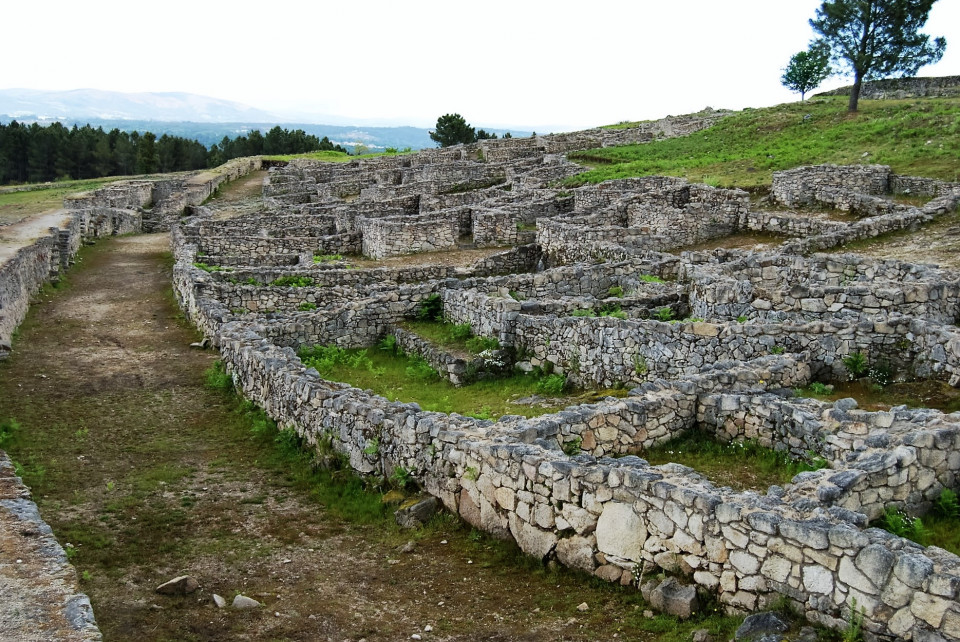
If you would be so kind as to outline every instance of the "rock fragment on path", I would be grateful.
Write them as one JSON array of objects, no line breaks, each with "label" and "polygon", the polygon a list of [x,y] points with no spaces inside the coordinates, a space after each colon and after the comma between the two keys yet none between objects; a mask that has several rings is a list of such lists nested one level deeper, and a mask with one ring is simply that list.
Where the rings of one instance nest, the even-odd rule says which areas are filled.
[{"label": "rock fragment on path", "polygon": [[435,497],[431,496],[426,498],[418,500],[411,500],[403,504],[395,513],[396,523],[402,527],[411,529],[418,528],[430,520],[439,509],[439,500]]},{"label": "rock fragment on path", "polygon": [[217,594],[212,594],[212,598],[214,602],[218,608],[225,608],[227,604],[226,599],[221,596]]},{"label": "rock fragment on path", "polygon": [[252,609],[260,607],[261,603],[249,597],[239,594],[235,596],[231,606],[236,609]]},{"label": "rock fragment on path", "polygon": [[188,575],[183,575],[170,580],[162,584],[155,589],[156,593],[167,595],[186,595],[194,592],[199,588],[199,584],[197,580]]}]

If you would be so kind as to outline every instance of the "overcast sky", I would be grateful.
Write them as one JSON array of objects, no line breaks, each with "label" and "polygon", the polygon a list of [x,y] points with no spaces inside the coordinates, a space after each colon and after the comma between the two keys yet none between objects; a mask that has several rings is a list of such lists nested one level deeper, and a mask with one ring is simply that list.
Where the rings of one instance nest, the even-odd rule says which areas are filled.
[{"label": "overcast sky", "polygon": [[[797,99],[778,82],[790,55],[805,48],[813,34],[808,24],[820,0],[590,0],[575,2],[528,0],[313,0],[309,2],[226,2],[166,0],[162,3],[96,0],[8,3],[2,13],[0,88],[66,89],[89,88],[129,92],[181,91],[241,102],[291,118],[296,112],[337,116],[359,122],[432,126],[440,114],[457,111],[475,126],[561,131],[715,108],[761,107]],[[939,64],[922,69],[919,75],[960,75],[960,0],[940,0],[934,7],[924,33],[948,38],[947,53]],[[848,79],[830,78],[822,88],[851,84]]]}]

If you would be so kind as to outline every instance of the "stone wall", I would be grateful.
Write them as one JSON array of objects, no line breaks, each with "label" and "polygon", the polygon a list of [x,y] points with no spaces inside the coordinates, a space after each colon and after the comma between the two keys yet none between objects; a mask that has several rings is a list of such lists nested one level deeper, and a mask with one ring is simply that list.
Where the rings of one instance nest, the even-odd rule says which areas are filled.
[{"label": "stone wall", "polygon": [[890,176],[891,172],[888,166],[877,165],[861,166],[840,166],[826,165],[808,166],[774,173],[771,186],[771,196],[778,202],[791,207],[836,202],[838,191],[867,195],[883,195],[889,192]]},{"label": "stone wall", "polygon": [[[607,258],[607,263],[550,268],[526,274],[482,275],[480,271],[541,264],[537,247],[518,249],[468,270],[425,268],[379,272],[303,264],[290,274],[317,276],[316,287],[283,289],[229,282],[247,275],[261,282],[287,271],[278,266],[209,275],[194,268],[197,237],[175,232],[175,288],[190,318],[213,340],[239,387],[283,425],[295,427],[311,445],[335,448],[361,473],[387,475],[401,465],[429,492],[476,527],[516,541],[527,553],[625,584],[659,568],[687,575],[731,609],[755,609],[784,596],[814,622],[841,629],[855,598],[869,633],[884,639],[958,639],[960,559],[865,526],[889,505],[921,512],[960,472],[958,432],[953,418],[931,411],[861,412],[851,399],[831,404],[794,398],[788,390],[818,378],[846,378],[842,358],[857,351],[919,376],[942,376],[960,385],[960,337],[947,321],[958,296],[951,273],[915,266],[845,257],[749,256],[737,252],[687,253],[677,258],[649,250],[704,234],[703,213],[717,212],[715,225],[740,230],[751,220],[744,194],[687,185],[675,179],[640,179],[584,189],[581,196],[539,193],[546,215],[535,217],[539,229],[567,231],[563,252],[587,245]],[[369,347],[433,294],[440,294],[446,317],[514,348],[519,359],[597,386],[639,383],[624,399],[611,398],[530,420],[508,415],[495,422],[422,411],[417,405],[392,403],[346,385],[324,381],[295,357],[296,347],[316,343]],[[801,474],[786,485],[758,493],[716,488],[690,469],[674,464],[653,467],[635,455],[692,427],[736,440],[754,437],[797,456],[826,458],[831,469]],[[419,199],[462,231],[464,212],[501,211],[520,217],[524,202],[516,185],[490,200],[444,196]],[[394,194],[406,168],[388,163],[350,168],[382,194]],[[928,218],[956,204],[947,195],[927,208],[899,210],[857,223]],[[647,319],[655,305],[669,306],[678,317],[699,309],[705,318],[669,323]],[[574,310],[618,305],[630,318],[566,316]],[[444,368],[448,357],[401,331],[402,339]],[[319,309],[301,312],[289,309],[300,295],[313,296]],[[826,243],[834,228],[820,224],[820,237],[800,241]],[[286,309],[248,314],[249,302]],[[650,283],[643,276],[678,277],[677,283]],[[462,162],[471,151],[442,152]],[[733,320],[745,310],[754,314],[744,324]],[[888,292],[890,283],[901,283],[902,293]],[[689,207],[691,220],[677,224]],[[237,296],[245,310],[232,310]]]},{"label": "stone wall", "polygon": [[855,255],[815,255],[809,258],[768,253],[746,255],[739,259],[719,254],[717,262],[684,265],[680,279],[688,284],[692,315],[705,318],[731,320],[741,316],[751,320],[792,320],[797,321],[830,320],[840,316],[881,318],[895,314],[912,316],[939,323],[956,324],[960,317],[960,274],[921,265],[864,259]]},{"label": "stone wall", "polygon": [[[597,459],[589,455],[568,457],[559,451],[563,425],[585,438],[587,430],[599,437],[594,447],[617,440],[614,433],[647,425],[646,416],[660,417],[650,425],[683,427],[697,404],[682,405],[685,395],[663,394],[672,384],[651,384],[626,401],[612,401],[608,411],[587,407],[549,417],[493,423],[421,411],[416,405],[389,403],[345,386],[327,383],[301,367],[293,355],[260,340],[255,329],[225,327],[221,342],[224,357],[245,395],[261,403],[281,424],[295,426],[312,445],[322,441],[343,452],[357,471],[382,474],[402,465],[449,508],[479,528],[516,540],[524,551],[539,558],[550,558],[612,581],[632,582],[635,566],[644,562],[685,571],[731,608],[754,609],[768,602],[772,595],[785,595],[813,621],[840,628],[853,598],[864,612],[867,631],[886,637],[920,637],[931,632],[953,640],[960,612],[955,602],[960,581],[960,559],[940,551],[922,548],[875,529],[863,530],[866,517],[811,494],[806,477],[798,477],[796,487],[773,488],[765,495],[717,489],[690,470],[676,465],[652,467],[635,457]],[[795,364],[771,362],[741,371],[726,368],[695,377],[680,387],[707,394],[721,385],[728,390],[765,384],[786,387],[801,384]],[[846,474],[835,470],[828,478],[844,484]],[[366,446],[376,438],[376,453]]]},{"label": "stone wall", "polygon": [[88,597],[81,592],[76,570],[68,561],[67,557],[48,525],[42,518],[26,487],[15,473],[13,465],[6,453],[0,450],[0,584],[3,588],[4,618],[0,620],[0,640],[55,640],[69,642],[92,642],[102,640]]},{"label": "stone wall", "polygon": [[362,253],[366,256],[375,259],[414,253],[436,251],[456,247],[460,232],[459,220],[426,215],[421,217],[361,219],[360,224],[362,236]]},{"label": "stone wall", "polygon": [[[924,77],[892,78],[862,83],[860,98],[865,99],[898,99],[922,97],[951,97],[960,95],[960,76],[948,76],[944,77]],[[833,90],[819,93],[815,96],[846,96],[850,94],[851,85]]]}]

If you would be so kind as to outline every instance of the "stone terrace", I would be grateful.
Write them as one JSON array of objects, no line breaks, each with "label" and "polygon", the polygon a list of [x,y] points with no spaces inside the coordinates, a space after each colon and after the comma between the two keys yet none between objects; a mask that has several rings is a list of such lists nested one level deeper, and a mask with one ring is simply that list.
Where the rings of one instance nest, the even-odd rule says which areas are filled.
[{"label": "stone terrace", "polygon": [[[336,165],[298,161],[271,171],[261,210],[224,221],[203,207],[174,229],[175,291],[189,316],[217,346],[241,390],[285,426],[293,426],[311,445],[333,446],[362,474],[388,475],[399,465],[410,471],[421,486],[472,525],[516,542],[527,552],[626,585],[658,568],[684,575],[734,611],[755,610],[783,595],[812,621],[843,629],[854,599],[866,616],[865,629],[879,639],[960,640],[960,557],[868,527],[889,506],[923,514],[944,488],[959,489],[960,415],[902,408],[867,413],[851,399],[830,403],[796,397],[791,390],[814,380],[844,380],[843,358],[861,351],[871,363],[884,358],[900,377],[937,377],[960,386],[960,274],[930,266],[814,252],[934,220],[957,210],[960,185],[894,175],[886,167],[810,167],[775,175],[772,191],[778,210],[755,210],[746,194],[659,176],[629,179],[563,191],[554,182],[579,170],[561,156],[567,151],[687,132],[718,116],[702,121],[502,141]],[[439,295],[446,317],[498,342],[520,370],[546,367],[585,387],[627,386],[631,393],[532,419],[506,415],[495,422],[422,410],[417,404],[396,403],[320,376],[296,357],[298,347],[319,344],[364,348],[395,332],[407,350],[420,350],[457,383],[465,367],[396,327],[432,295]],[[694,427],[728,440],[752,439],[800,458],[821,457],[830,468],[798,475],[789,484],[759,493],[717,487],[693,470],[676,464],[652,466],[636,455]],[[371,267],[356,254],[374,258],[479,246],[500,248],[471,266]],[[693,252],[683,248],[757,230],[786,238],[773,250]],[[894,202],[898,192],[931,197],[921,208]],[[851,213],[857,220],[841,222],[822,215],[823,206]],[[616,309],[619,317],[572,314]],[[575,443],[581,454],[563,454]]]}]

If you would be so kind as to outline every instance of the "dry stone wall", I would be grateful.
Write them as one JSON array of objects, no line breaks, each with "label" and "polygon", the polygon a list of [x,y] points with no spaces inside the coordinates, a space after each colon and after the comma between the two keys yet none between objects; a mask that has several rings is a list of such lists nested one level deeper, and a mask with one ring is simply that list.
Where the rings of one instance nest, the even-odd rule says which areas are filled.
[{"label": "dry stone wall", "polygon": [[[285,426],[294,427],[310,445],[340,452],[360,474],[388,475],[399,466],[470,524],[516,542],[529,554],[627,585],[660,569],[685,575],[731,610],[753,610],[785,597],[813,622],[844,629],[854,603],[863,610],[866,631],[878,639],[960,640],[960,557],[869,528],[869,522],[891,506],[922,514],[944,488],[957,488],[960,463],[960,419],[931,410],[861,411],[852,399],[829,403],[797,398],[791,390],[813,380],[846,378],[843,358],[861,351],[872,365],[883,359],[905,376],[938,376],[960,386],[957,274],[935,268],[849,256],[802,256],[811,250],[922,222],[955,210],[960,194],[951,185],[893,178],[885,168],[813,168],[778,177],[777,192],[812,205],[847,206],[861,218],[842,227],[820,213],[752,211],[745,193],[688,184],[676,178],[630,179],[563,192],[543,188],[542,177],[566,164],[547,157],[578,146],[602,144],[608,129],[570,135],[481,144],[335,167],[301,162],[273,170],[263,209],[223,223],[203,212],[174,229],[175,290],[188,315],[218,347],[239,388]],[[626,385],[630,393],[531,419],[508,415],[492,421],[425,411],[324,379],[301,363],[294,350],[308,344],[369,347],[389,333],[460,383],[470,364],[401,327],[433,295],[439,295],[446,318],[499,341],[522,369],[543,368],[590,387]],[[799,458],[823,458],[830,466],[761,492],[717,488],[695,471],[677,464],[653,466],[637,455],[693,427],[727,440],[753,439]],[[465,268],[348,269],[350,264],[318,265],[291,244],[327,238],[320,230],[352,228],[371,254],[413,243],[421,225],[441,223],[450,235],[472,233],[476,242],[523,243],[519,227],[536,225],[536,242]],[[663,253],[747,229],[796,236],[771,253]],[[891,188],[939,195],[922,208],[890,203]],[[506,185],[440,195],[442,185],[466,185],[489,176],[502,176]],[[283,275],[311,277],[308,287],[265,286]],[[216,259],[227,271],[207,274],[193,263]],[[643,127],[616,136],[641,140],[657,133]],[[306,234],[277,234],[285,221]],[[377,238],[376,227],[393,230],[393,239]],[[300,205],[280,202],[290,194]]]}]

